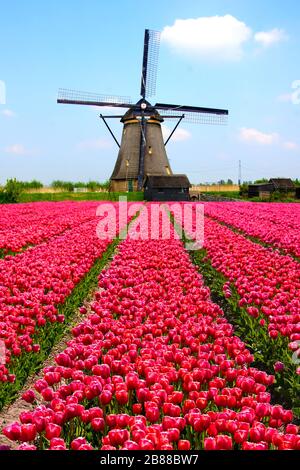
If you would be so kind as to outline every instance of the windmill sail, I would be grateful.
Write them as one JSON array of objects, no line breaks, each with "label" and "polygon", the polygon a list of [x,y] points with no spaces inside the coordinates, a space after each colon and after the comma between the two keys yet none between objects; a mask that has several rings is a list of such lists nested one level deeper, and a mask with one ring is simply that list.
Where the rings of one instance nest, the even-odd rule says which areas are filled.
[{"label": "windmill sail", "polygon": [[144,47],[142,69],[141,85],[141,89],[140,93],[143,98],[150,97],[155,95],[156,87],[157,70],[158,60],[160,41],[160,32],[146,29],[144,39]]},{"label": "windmill sail", "polygon": [[175,116],[177,117],[180,113],[184,114],[184,121],[186,122],[208,124],[218,124],[222,125],[227,124],[228,116],[228,110],[215,108],[200,107],[181,105],[166,104],[160,103],[156,103],[154,107],[158,109],[163,111],[163,116],[167,116],[170,117]]},{"label": "windmill sail", "polygon": [[131,98],[122,96],[112,95],[104,95],[86,92],[75,90],[60,88],[58,94],[57,103],[66,104],[73,104],[95,106],[100,106],[119,107],[128,108],[132,106]]}]

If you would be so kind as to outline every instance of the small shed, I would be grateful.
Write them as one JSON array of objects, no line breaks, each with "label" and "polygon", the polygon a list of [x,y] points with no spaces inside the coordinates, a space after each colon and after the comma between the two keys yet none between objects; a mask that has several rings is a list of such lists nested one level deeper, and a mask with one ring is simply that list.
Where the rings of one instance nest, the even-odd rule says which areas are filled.
[{"label": "small shed", "polygon": [[295,192],[295,186],[293,182],[290,178],[272,178],[268,181],[274,186],[274,191],[282,192],[286,193],[290,193]]},{"label": "small shed", "polygon": [[270,196],[273,191],[274,193],[274,185],[271,183],[261,183],[259,184],[250,184],[248,187],[248,196],[249,198],[256,197],[260,197],[263,195],[265,198],[267,194],[268,195]]},{"label": "small shed", "polygon": [[147,175],[144,186],[144,198],[149,201],[189,201],[189,192],[190,184],[189,180],[186,175],[182,174],[176,174],[174,175],[165,176],[157,175]]},{"label": "small shed", "polygon": [[272,178],[267,182],[256,184],[250,184],[248,187],[248,197],[250,198],[255,197],[259,197],[263,199],[270,197],[272,193],[277,192],[288,194],[290,193],[293,194],[295,193],[295,186],[293,182],[290,178]]}]

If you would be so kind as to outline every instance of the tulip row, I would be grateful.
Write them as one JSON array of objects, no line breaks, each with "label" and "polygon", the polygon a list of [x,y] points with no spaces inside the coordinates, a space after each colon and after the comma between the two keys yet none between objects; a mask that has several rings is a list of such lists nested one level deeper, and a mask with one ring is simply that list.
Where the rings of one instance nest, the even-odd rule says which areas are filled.
[{"label": "tulip row", "polygon": [[255,203],[233,202],[220,203],[205,203],[205,214],[240,230],[249,236],[254,237],[269,245],[300,258],[300,240],[299,235],[300,213],[300,204],[285,204],[281,203],[271,204],[263,203],[259,204]]},{"label": "tulip row", "polygon": [[45,368],[43,378],[35,382],[34,389],[24,393],[23,398],[30,403],[38,402],[31,411],[21,413],[20,420],[7,426],[3,432],[10,440],[22,442],[18,449],[86,450],[95,449],[109,450],[124,449],[132,450],[210,449],[300,449],[300,439],[297,426],[292,424],[293,415],[291,411],[270,403],[271,397],[267,390],[274,380],[273,376],[250,366],[253,357],[245,345],[233,332],[233,327],[227,322],[220,307],[212,302],[199,274],[179,240],[128,240],[122,243],[108,270],[103,270],[99,278],[99,289],[90,305],[92,311],[83,322],[72,328],[73,337],[65,350],[55,357],[56,365]]},{"label": "tulip row", "polygon": [[9,253],[14,253],[22,251],[26,247],[38,244],[77,226],[94,218],[96,214],[97,202],[90,202],[80,203],[67,201],[56,203],[51,202],[9,205],[1,205],[0,234],[0,255],[5,255]]},{"label": "tulip row", "polygon": [[44,243],[21,254],[0,260],[0,339],[4,342],[6,355],[4,363],[0,362],[0,380],[3,384],[0,390],[0,406],[13,399],[12,391],[18,390],[30,372],[40,365],[42,361],[65,328],[66,316],[68,320],[89,292],[99,272],[107,258],[106,253],[111,240],[100,240],[96,233],[97,221],[93,220],[66,232],[62,235],[51,239],[48,243]]},{"label": "tulip row", "polygon": [[300,385],[299,381],[300,373],[299,363],[300,317],[299,311],[300,301],[300,272],[299,263],[286,256],[265,248],[232,231],[228,228],[206,217],[205,222],[205,236],[204,249],[191,253],[192,258],[199,267],[209,286],[222,305],[229,307],[228,315],[237,328],[239,334],[251,347],[257,362],[270,371],[275,369],[277,373],[277,384],[273,392],[294,407],[296,414],[300,416]]},{"label": "tulip row", "polygon": [[[299,312],[300,304],[300,264],[289,257],[261,246],[234,232],[228,228],[206,217],[205,224],[204,247],[213,267],[224,275],[235,287],[240,298],[240,306],[246,308],[249,315],[255,318],[261,317],[262,321],[267,319],[270,338],[277,338],[279,333],[294,342],[300,341],[300,316]],[[294,347],[291,343],[290,347],[293,351]],[[230,295],[230,288],[228,287],[228,295]]]},{"label": "tulip row", "polygon": [[234,284],[240,297],[239,305],[246,308],[249,315],[255,318],[260,318],[268,321],[268,329],[270,338],[277,338],[279,333],[291,340],[290,349],[294,349],[293,342],[300,340],[300,315],[299,311],[300,305],[300,267],[298,262],[294,261],[288,256],[284,256],[265,248],[250,241],[238,234],[212,220],[205,219],[205,248],[214,268],[222,273],[228,280]]}]

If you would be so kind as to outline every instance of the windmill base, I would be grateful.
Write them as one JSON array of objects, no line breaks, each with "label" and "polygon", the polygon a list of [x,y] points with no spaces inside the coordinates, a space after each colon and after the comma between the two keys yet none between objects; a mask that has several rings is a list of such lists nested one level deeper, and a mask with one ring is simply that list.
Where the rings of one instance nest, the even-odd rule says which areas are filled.
[{"label": "windmill base", "polygon": [[110,182],[110,191],[113,192],[130,192],[137,191],[138,189],[138,183],[137,179],[127,180],[115,180],[111,179]]}]

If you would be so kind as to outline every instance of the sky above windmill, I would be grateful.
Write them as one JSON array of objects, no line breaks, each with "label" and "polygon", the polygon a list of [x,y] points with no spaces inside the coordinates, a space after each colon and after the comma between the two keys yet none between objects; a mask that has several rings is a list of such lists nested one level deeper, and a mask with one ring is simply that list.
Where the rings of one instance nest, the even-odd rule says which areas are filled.
[{"label": "sky above windmill", "polygon": [[[58,179],[84,181],[109,179],[117,154],[117,148],[98,116],[100,110],[92,107],[56,105],[57,89],[61,87],[112,95],[132,96],[133,103],[139,99],[144,28],[162,31],[156,93],[149,101],[230,109],[227,127],[182,123],[167,146],[173,172],[187,174],[193,183],[215,181],[229,178],[238,181],[238,160],[242,161],[242,180],[252,180],[263,177],[300,177],[300,71],[299,62],[300,40],[300,3],[296,0],[209,0],[154,0],[150,2],[110,0],[59,0],[41,2],[37,0],[13,0],[0,3],[1,24],[0,31],[0,183],[13,176],[21,180],[39,179],[45,183]],[[121,124],[114,120],[112,126],[119,139],[122,131]],[[172,130],[172,120],[162,126],[165,137]]]}]

